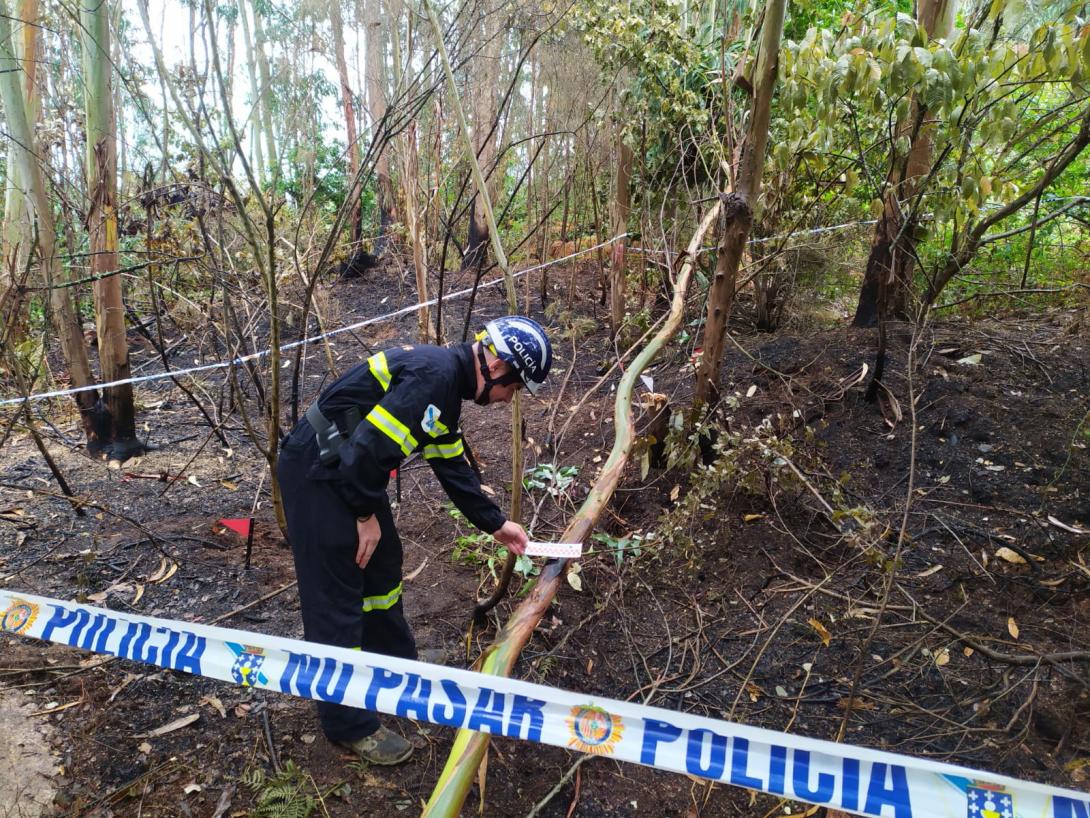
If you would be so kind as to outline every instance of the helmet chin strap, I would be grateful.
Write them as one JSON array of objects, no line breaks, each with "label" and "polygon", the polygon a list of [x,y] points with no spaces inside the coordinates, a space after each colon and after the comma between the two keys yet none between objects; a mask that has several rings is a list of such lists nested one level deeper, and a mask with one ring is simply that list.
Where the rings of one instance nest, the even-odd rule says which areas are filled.
[{"label": "helmet chin strap", "polygon": [[480,393],[475,399],[475,403],[483,406],[489,404],[491,391],[494,386],[502,387],[522,381],[517,372],[509,372],[497,379],[493,378],[490,372],[485,354],[483,342],[479,342],[477,354],[480,372],[484,381],[484,385]]}]

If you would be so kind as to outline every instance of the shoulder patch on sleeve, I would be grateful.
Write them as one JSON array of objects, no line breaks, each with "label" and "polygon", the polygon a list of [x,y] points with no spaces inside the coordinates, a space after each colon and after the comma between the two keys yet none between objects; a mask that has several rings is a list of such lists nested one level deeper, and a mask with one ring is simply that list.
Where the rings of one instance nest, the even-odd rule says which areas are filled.
[{"label": "shoulder patch on sleeve", "polygon": [[440,420],[441,414],[441,410],[433,404],[429,404],[426,408],[423,416],[420,422],[421,428],[428,434],[433,437],[437,437],[448,433],[449,429]]}]

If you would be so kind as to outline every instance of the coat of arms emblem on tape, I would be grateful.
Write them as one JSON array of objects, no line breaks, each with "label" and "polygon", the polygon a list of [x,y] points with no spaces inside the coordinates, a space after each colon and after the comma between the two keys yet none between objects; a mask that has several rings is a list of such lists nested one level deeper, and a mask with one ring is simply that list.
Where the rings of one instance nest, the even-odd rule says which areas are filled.
[{"label": "coat of arms emblem on tape", "polygon": [[611,755],[622,736],[624,727],[621,718],[610,713],[603,708],[591,705],[576,705],[571,708],[570,716],[566,720],[570,735],[568,746],[582,752],[600,755]]},{"label": "coat of arms emblem on tape", "polygon": [[39,614],[39,605],[18,599],[14,599],[11,604],[0,617],[0,630],[20,634],[25,633],[33,624]]},{"label": "coat of arms emblem on tape", "polygon": [[227,647],[235,654],[236,659],[231,669],[232,676],[236,683],[250,688],[256,684],[267,685],[268,679],[261,669],[265,659],[264,649],[235,643],[226,642]]},{"label": "coat of arms emblem on tape", "polygon": [[1013,798],[1000,787],[976,782],[966,788],[967,806],[966,818],[1014,818]]}]

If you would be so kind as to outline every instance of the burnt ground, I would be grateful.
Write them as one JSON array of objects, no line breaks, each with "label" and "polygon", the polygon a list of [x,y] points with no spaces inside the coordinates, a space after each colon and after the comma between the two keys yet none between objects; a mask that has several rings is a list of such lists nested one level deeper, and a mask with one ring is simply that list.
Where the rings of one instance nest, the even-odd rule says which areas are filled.
[{"label": "burnt ground", "polygon": [[[840,328],[741,336],[725,361],[714,463],[698,468],[674,445],[675,468],[630,466],[581,569],[582,591],[566,588],[524,652],[516,673],[530,680],[813,736],[884,748],[1082,789],[1090,787],[1090,534],[1090,498],[1090,462],[1083,433],[1090,404],[1089,339],[1071,312],[967,322],[890,329],[889,399],[867,404],[859,367],[873,367],[874,334]],[[231,449],[220,446],[190,402],[167,381],[139,388],[140,420],[161,449],[117,469],[83,456],[71,407],[62,401],[37,406],[50,450],[78,493],[99,504],[81,519],[62,498],[27,434],[17,430],[0,451],[0,481],[25,488],[0,490],[0,580],[2,587],[149,614],[295,637],[302,636],[291,559],[271,514],[264,465],[235,416],[224,425]],[[270,750],[299,766],[329,816],[414,815],[431,790],[451,745],[452,731],[404,722],[395,725],[419,746],[412,762],[395,769],[363,769],[325,741],[306,701],[7,637],[0,652],[0,696],[17,700],[55,756],[53,814],[93,816],[247,815],[255,796],[243,780],[271,767]],[[572,310],[548,313],[560,332],[550,401],[526,404],[529,463],[553,461],[549,448],[579,398],[589,396],[559,442],[556,463],[579,467],[575,482],[554,497],[538,491],[528,497],[537,539],[554,539],[585,493],[612,440],[612,374],[592,392],[615,353],[596,320],[600,315],[588,269]],[[462,666],[472,601],[491,586],[488,548],[457,536],[470,533],[439,506],[440,488],[426,467],[404,468],[399,528],[405,545],[406,605],[421,647],[446,647]],[[540,816],[703,816],[780,811],[773,798],[592,757],[540,811]],[[492,741],[484,815],[526,816],[580,757],[565,751],[499,739]],[[508,488],[508,409],[466,406],[462,424],[499,502]],[[327,300],[329,326],[413,302],[410,288],[380,288],[367,279],[339,283]],[[372,348],[413,340],[415,315],[338,338],[333,351],[344,369]],[[681,410],[692,389],[691,346],[675,343],[655,362],[653,388]],[[252,568],[245,570],[242,541],[216,525],[217,518],[248,516],[259,519]],[[307,398],[325,381],[324,353],[311,348],[304,380]],[[476,315],[503,312],[495,287],[479,298]],[[460,336],[465,306],[448,305],[448,334]],[[148,732],[193,715],[192,722],[155,738]],[[475,657],[495,629],[472,634]],[[214,396],[220,381],[212,374],[201,383]],[[16,803],[0,815],[34,814]],[[476,789],[463,814],[477,814]]]}]

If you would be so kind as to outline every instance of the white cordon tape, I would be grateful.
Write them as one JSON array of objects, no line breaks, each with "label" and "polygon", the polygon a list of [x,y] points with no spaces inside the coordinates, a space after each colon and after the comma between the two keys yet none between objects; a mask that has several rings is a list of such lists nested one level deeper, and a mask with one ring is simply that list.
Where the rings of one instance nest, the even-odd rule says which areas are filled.
[{"label": "white cordon tape", "polygon": [[[865,220],[792,232],[775,236],[748,239],[747,244],[763,244],[797,236],[814,235],[842,230],[852,227],[877,224],[877,220]],[[642,248],[628,248],[630,250],[647,254],[663,254],[667,251]],[[710,245],[700,248],[700,252],[714,251],[718,245]]]},{"label": "white cordon tape", "polygon": [[541,556],[550,558],[577,559],[581,557],[583,548],[582,543],[554,543],[529,541],[524,554],[531,556]]},{"label": "white cordon tape", "polygon": [[121,613],[74,603],[0,590],[0,630],[246,686],[353,706],[421,721],[542,743],[718,781],[799,801],[881,818],[1090,818],[1090,795],[928,760],[824,741],[528,683],[523,681],[267,635]]},{"label": "white cordon tape", "polygon": [[[39,393],[24,397],[0,400],[0,406],[23,403],[125,385],[159,380],[230,367],[271,354],[271,349],[267,349],[226,361],[117,380],[105,383]],[[395,318],[438,303],[437,297],[314,336],[279,346],[282,352],[340,334]],[[513,273],[512,277],[517,278],[544,268],[555,265],[606,246],[621,238],[627,237],[628,233],[624,233],[586,249]],[[442,296],[444,301],[460,298],[473,292],[475,288],[471,287]],[[481,284],[476,289],[482,289],[504,283],[503,277]]]}]

